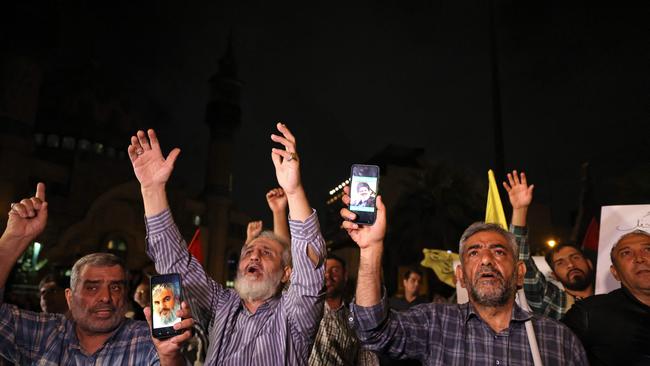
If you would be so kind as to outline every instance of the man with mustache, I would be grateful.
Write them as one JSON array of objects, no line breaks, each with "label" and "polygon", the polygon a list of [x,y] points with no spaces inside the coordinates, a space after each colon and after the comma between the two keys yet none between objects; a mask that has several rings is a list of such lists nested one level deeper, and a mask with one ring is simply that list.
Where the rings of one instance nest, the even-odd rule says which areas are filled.
[{"label": "man with mustache", "polygon": [[[580,342],[570,330],[555,320],[523,311],[515,302],[515,294],[518,286],[522,284],[525,266],[518,258],[518,249],[514,236],[496,224],[476,223],[469,226],[461,236],[459,250],[461,262],[456,269],[456,275],[469,294],[469,304],[421,304],[402,312],[388,311],[385,293],[381,285],[381,262],[386,225],[386,208],[378,195],[377,200],[377,218],[373,226],[362,226],[353,222],[355,214],[344,207],[340,212],[344,219],[343,226],[360,248],[360,260],[355,302],[351,307],[359,339],[372,350],[385,353],[394,358],[419,360],[425,365],[532,365],[533,361],[525,327],[526,320],[532,322],[543,365],[588,365],[585,352]],[[344,203],[349,203],[349,188],[345,188]]]},{"label": "man with mustache", "polygon": [[172,283],[164,283],[162,284],[155,285],[152,291],[152,295],[153,317],[154,327],[168,326],[175,323],[178,318],[175,315],[178,309],[180,309],[180,303],[175,300],[179,297],[175,288]]},{"label": "man with mustache", "polygon": [[[310,206],[301,182],[295,138],[284,124],[278,123],[277,128],[280,134],[271,134],[272,140],[283,145],[284,149],[273,148],[271,154],[278,182],[287,197],[291,243],[269,231],[264,231],[242,247],[234,290],[226,288],[209,277],[199,262],[189,254],[186,244],[173,221],[167,200],[165,187],[180,149],[173,149],[167,158],[163,157],[158,140],[153,130],[139,131],[132,138],[128,151],[135,174],[141,185],[147,228],[147,252],[154,262],[159,273],[177,272],[182,274],[186,298],[192,302],[195,317],[210,335],[205,365],[306,365],[323,310],[324,261],[326,250],[315,211]],[[291,285],[286,292],[282,292],[283,285],[290,279]],[[290,271],[293,255],[293,267]]]},{"label": "man with mustache", "polygon": [[635,230],[620,237],[611,250],[610,255],[612,264],[610,270],[615,279],[621,282],[621,288],[605,294],[596,295],[575,304],[567,313],[562,321],[570,327],[582,341],[592,366],[609,365],[624,365],[633,366],[650,365],[650,233],[642,230]]},{"label": "man with mustache", "polygon": [[[22,365],[34,364],[61,365],[185,365],[180,349],[183,342],[191,336],[189,331],[165,341],[152,340],[147,322],[129,320],[124,316],[127,310],[126,264],[118,257],[108,253],[95,253],[84,256],[75,263],[71,272],[70,287],[64,291],[71,315],[38,313],[24,310],[2,302],[3,289],[11,268],[22,253],[45,228],[48,215],[48,204],[45,198],[45,184],[39,183],[34,197],[24,199],[17,203],[12,204],[6,229],[0,240],[0,355],[12,363]],[[192,327],[193,319],[185,319],[175,329],[188,329]],[[177,315],[184,317],[190,317],[186,304]]]},{"label": "man with mustache", "polygon": [[326,297],[324,313],[309,360],[309,366],[354,366],[379,366],[379,359],[375,354],[362,347],[355,333],[348,322],[349,310],[344,301],[343,297],[348,277],[345,260],[332,254],[328,254],[325,266],[325,275]]},{"label": "man with mustache", "polygon": [[554,277],[561,282],[564,288],[560,288],[553,283],[546,280],[544,274],[540,272],[530,254],[530,248],[528,244],[528,230],[526,220],[528,207],[532,201],[534,185],[528,185],[525,173],[518,174],[516,170],[507,174],[508,182],[503,182],[504,187],[508,193],[510,202],[513,209],[510,231],[515,234],[520,251],[519,259],[525,262],[526,268],[526,273],[524,281],[524,289],[528,303],[534,312],[560,320],[574,303],[594,294],[594,281],[595,275],[592,263],[579,249],[571,245],[563,243],[557,246],[547,253],[546,260],[553,271]]}]

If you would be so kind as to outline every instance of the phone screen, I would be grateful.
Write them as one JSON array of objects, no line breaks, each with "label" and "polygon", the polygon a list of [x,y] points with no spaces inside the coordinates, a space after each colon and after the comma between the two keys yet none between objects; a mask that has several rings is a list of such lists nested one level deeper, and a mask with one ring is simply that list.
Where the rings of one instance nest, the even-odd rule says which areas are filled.
[{"label": "phone screen", "polygon": [[173,328],[174,324],[181,322],[182,319],[175,314],[180,308],[182,299],[181,286],[181,278],[179,274],[165,274],[151,277],[150,288],[151,294],[152,334],[157,338],[166,338],[178,334]]},{"label": "phone screen", "polygon": [[350,204],[349,209],[357,214],[357,218],[355,222],[363,224],[373,224],[376,216],[376,209],[375,202],[378,190],[379,176],[379,167],[374,165],[364,165],[356,164],[352,166],[351,172],[350,195]]}]

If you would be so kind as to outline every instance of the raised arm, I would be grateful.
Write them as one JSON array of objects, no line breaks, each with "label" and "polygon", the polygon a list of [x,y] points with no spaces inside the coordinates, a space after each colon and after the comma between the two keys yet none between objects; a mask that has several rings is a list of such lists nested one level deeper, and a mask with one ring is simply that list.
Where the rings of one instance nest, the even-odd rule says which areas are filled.
[{"label": "raised arm", "polygon": [[263,222],[259,220],[257,221],[250,221],[247,226],[246,239],[245,243],[248,243],[258,236],[262,231],[263,226]]},{"label": "raised arm", "polygon": [[[387,226],[386,209],[381,196],[377,196],[376,203],[377,213],[375,223],[371,225],[359,225],[351,221],[355,219],[355,214],[346,208],[341,209],[341,215],[344,220],[342,226],[360,248],[360,259],[355,301],[352,305],[353,320],[356,324],[356,330],[360,340],[370,350],[386,353],[395,358],[411,358],[422,359],[422,356],[429,353],[428,348],[431,343],[430,332],[431,327],[441,327],[432,321],[433,312],[426,308],[417,307],[404,312],[388,311],[385,293],[382,297],[381,272],[381,265],[384,241]],[[349,187],[344,187],[343,201],[346,205],[350,203]]]},{"label": "raised arm", "polygon": [[292,325],[296,331],[304,336],[306,348],[305,352],[309,352],[321,318],[324,298],[324,259],[326,255],[325,243],[321,234],[316,214],[309,204],[301,182],[300,169],[300,160],[297,154],[295,138],[283,123],[277,123],[277,129],[282,135],[271,134],[271,140],[283,144],[285,149],[272,148],[272,158],[278,182],[284,191],[287,197],[290,218],[289,225],[291,232],[291,248],[293,264],[293,269],[291,273],[291,284],[286,294],[287,310]]},{"label": "raised arm", "polygon": [[[32,241],[40,235],[46,226],[48,215],[48,205],[45,199],[45,187],[44,183],[38,183],[35,196],[21,200],[19,203],[13,203],[8,214],[8,220],[6,228],[0,239],[0,355],[8,360],[16,363],[23,362],[29,362],[34,352],[35,343],[42,339],[38,334],[43,334],[44,320],[48,314],[37,313],[17,309],[14,305],[5,304],[3,300],[4,290],[9,273],[16,262]],[[50,315],[50,319],[55,316]]]},{"label": "raised arm", "polygon": [[35,196],[21,200],[19,203],[12,203],[11,208],[8,214],[8,220],[6,228],[3,234],[0,238],[0,289],[4,288],[11,269],[17,260],[36,237],[41,234],[46,225],[48,216],[48,205],[45,199],[45,185],[38,182]]},{"label": "raised arm", "polygon": [[267,202],[273,214],[273,229],[274,233],[288,241],[290,240],[290,234],[287,213],[287,197],[282,188],[275,188],[266,193]]},{"label": "raised arm", "polygon": [[[386,210],[381,196],[377,196],[376,203],[377,211],[376,220],[373,225],[360,225],[351,221],[356,218],[356,214],[346,208],[341,209],[341,215],[344,220],[342,226],[348,233],[352,239],[356,242],[360,249],[360,257],[356,293],[356,304],[363,307],[369,307],[379,304],[381,299],[381,265],[385,233],[386,231]],[[346,206],[350,201],[349,191],[351,189],[347,185],[344,189],[343,201]]]},{"label": "raised arm", "polygon": [[171,175],[176,159],[180,153],[180,149],[176,148],[172,150],[166,158],[162,155],[160,144],[154,131],[150,129],[146,134],[142,131],[138,131],[136,136],[131,136],[131,144],[128,148],[128,152],[136,177],[140,183],[146,219],[147,239],[147,253],[154,262],[158,273],[167,273],[176,272],[181,274],[188,301],[193,312],[195,321],[200,322],[206,329],[213,313],[211,309],[213,297],[218,295],[223,287],[211,279],[206,273],[201,265],[189,252],[186,244],[173,220],[167,199],[166,185]]},{"label": "raised arm", "polygon": [[502,182],[508,194],[513,211],[510,231],[515,235],[519,248],[519,259],[525,262],[526,268],[524,283],[524,289],[528,303],[534,312],[540,314],[559,319],[563,312],[565,299],[564,293],[555,285],[547,281],[545,276],[539,270],[531,256],[530,249],[528,242],[527,213],[533,197],[534,185],[528,185],[525,173],[518,174],[516,170],[507,175],[508,182]]},{"label": "raised arm", "polygon": [[524,227],[526,226],[526,220],[528,208],[532,202],[534,185],[528,185],[526,176],[524,172],[518,175],[516,169],[512,173],[507,173],[508,182],[503,182],[504,187],[508,193],[509,199],[513,210],[511,224],[515,226]]}]

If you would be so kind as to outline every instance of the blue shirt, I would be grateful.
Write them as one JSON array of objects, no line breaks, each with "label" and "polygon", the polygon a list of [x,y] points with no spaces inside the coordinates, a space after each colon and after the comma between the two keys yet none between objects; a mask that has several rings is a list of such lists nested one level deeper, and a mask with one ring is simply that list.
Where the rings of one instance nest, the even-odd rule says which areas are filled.
[{"label": "blue shirt", "polygon": [[[43,366],[70,365],[159,365],[159,359],[151,338],[149,327],[146,322],[125,319],[101,348],[91,355],[85,355],[81,348],[76,334],[74,321],[60,314],[39,313],[20,309],[13,305],[2,303],[0,307],[0,355],[18,365],[39,365]],[[3,295],[0,291],[0,303]]]},{"label": "blue shirt", "polygon": [[387,310],[385,297],[380,303],[372,307],[363,307],[353,304],[351,321],[355,322],[360,340],[372,350],[388,353],[391,357],[417,359],[424,365],[449,365],[453,366],[478,365],[534,365],[525,328],[525,321],[532,320],[542,359],[544,365],[588,365],[586,354],[578,338],[564,325],[553,319],[528,313],[515,305],[508,329],[496,333],[479,315],[470,303],[460,304],[422,304],[401,312]]}]

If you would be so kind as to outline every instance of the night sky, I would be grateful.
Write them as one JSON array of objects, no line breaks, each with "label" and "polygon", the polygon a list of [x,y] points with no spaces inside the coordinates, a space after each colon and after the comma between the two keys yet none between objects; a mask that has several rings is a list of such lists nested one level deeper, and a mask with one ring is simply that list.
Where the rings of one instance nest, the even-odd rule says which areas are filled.
[{"label": "night sky", "polygon": [[[482,180],[494,163],[488,3],[483,1],[322,2],[208,1],[183,4],[171,1],[131,2],[26,2],[4,6],[4,36],[11,51],[33,53],[47,66],[45,72],[90,63],[119,81],[134,105],[157,130],[165,150],[178,145],[183,150],[172,181],[198,195],[204,183],[208,137],[204,116],[209,89],[208,79],[218,70],[218,61],[226,49],[228,34],[232,34],[234,53],[242,86],[242,125],[235,135],[234,200],[237,207],[253,216],[269,217],[263,195],[276,182],[270,157],[270,133],[277,121],[285,122],[297,137],[305,185],[315,206],[323,205],[329,190],[348,176],[350,164],[363,162],[389,144],[423,148],[429,158],[463,168]],[[588,2],[545,1],[537,2],[495,1],[495,23],[506,169],[524,168],[537,186],[537,201],[550,205],[554,223],[569,226],[578,202],[580,163],[591,161],[602,203],[623,203],[606,182],[616,176],[648,177],[650,144],[648,121],[650,27],[647,22],[649,7],[599,7]],[[650,202],[650,197],[641,194],[630,199]]]}]

